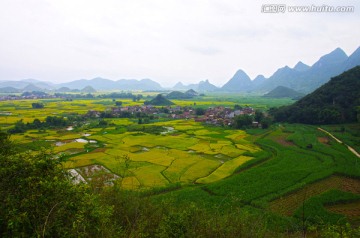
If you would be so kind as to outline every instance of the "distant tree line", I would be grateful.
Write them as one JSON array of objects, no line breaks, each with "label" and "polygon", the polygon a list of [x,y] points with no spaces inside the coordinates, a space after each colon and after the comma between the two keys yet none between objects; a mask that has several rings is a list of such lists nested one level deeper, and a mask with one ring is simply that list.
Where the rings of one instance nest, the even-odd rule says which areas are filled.
[{"label": "distant tree line", "polygon": [[70,125],[72,120],[65,119],[64,117],[58,116],[48,116],[43,123],[39,119],[35,118],[32,123],[24,123],[22,119],[16,122],[14,128],[8,130],[8,132],[12,134],[17,133],[23,133],[27,131],[27,130],[36,129],[41,129],[39,130],[50,128],[61,128]]},{"label": "distant tree line", "polygon": [[25,92],[20,95],[24,97],[33,96],[35,96],[42,97],[50,95],[45,92],[39,91],[33,91],[31,92]]},{"label": "distant tree line", "polygon": [[79,98],[91,99],[95,97],[93,94],[89,93],[85,94],[73,93],[69,94],[71,93],[55,93],[54,96],[62,98],[73,99],[77,99],[75,98],[81,99]]}]

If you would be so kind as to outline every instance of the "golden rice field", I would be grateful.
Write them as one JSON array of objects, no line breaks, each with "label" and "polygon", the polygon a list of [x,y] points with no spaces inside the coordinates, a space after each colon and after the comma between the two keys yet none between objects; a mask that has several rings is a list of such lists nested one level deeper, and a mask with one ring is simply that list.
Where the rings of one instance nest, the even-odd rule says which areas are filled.
[{"label": "golden rice field", "polygon": [[[174,128],[172,132],[162,135],[158,135],[139,132],[127,132],[115,129],[136,123],[129,119],[113,118],[107,120],[112,126],[104,128],[91,128],[81,132],[69,131],[64,128],[60,130],[48,130],[41,132],[34,130],[29,130],[22,134],[13,134],[12,139],[22,143],[29,143],[35,141],[43,141],[51,144],[53,153],[66,156],[67,162],[63,165],[67,168],[77,168],[95,164],[100,164],[121,177],[121,185],[126,188],[145,188],[157,186],[163,186],[173,183],[187,184],[192,183],[210,183],[232,175],[237,168],[252,158],[243,153],[253,153],[261,149],[247,139],[248,135],[244,131],[236,130],[224,130],[208,127],[190,120],[182,120],[159,122],[152,125]],[[5,130],[21,119],[26,123],[31,122],[36,118],[44,121],[47,116],[78,114],[84,114],[89,110],[105,111],[111,104],[111,99],[99,99],[93,100],[89,99],[69,101],[58,99],[40,101],[46,106],[41,109],[33,109],[31,104],[39,100],[24,100],[0,102],[1,113],[0,118],[0,126]],[[205,101],[196,103],[203,105],[221,105],[225,102],[216,102]],[[122,98],[123,105],[132,105],[142,103]],[[176,101],[176,104],[185,106],[190,101]],[[125,166],[124,157],[130,157],[130,164]]]}]

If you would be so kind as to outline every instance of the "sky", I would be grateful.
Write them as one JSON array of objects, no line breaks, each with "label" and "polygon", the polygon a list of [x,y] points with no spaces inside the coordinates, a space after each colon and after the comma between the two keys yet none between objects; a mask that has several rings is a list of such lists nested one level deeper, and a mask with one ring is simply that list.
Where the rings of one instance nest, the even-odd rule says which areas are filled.
[{"label": "sky", "polygon": [[[278,69],[287,65],[292,68],[299,60],[311,66],[322,56],[340,46],[349,55],[360,46],[360,1],[356,0],[333,1],[329,0],[306,0],[300,1],[286,0],[102,0],[0,0],[0,80],[18,80],[30,78],[56,83],[101,77],[113,80],[150,78],[164,86],[172,86],[180,81],[185,84],[196,83],[206,79],[218,86],[225,84],[235,73],[238,69],[243,69],[253,80],[259,73],[269,77]],[[286,6],[354,6],[354,13],[303,12],[265,13],[261,10],[264,4],[286,4]]]}]

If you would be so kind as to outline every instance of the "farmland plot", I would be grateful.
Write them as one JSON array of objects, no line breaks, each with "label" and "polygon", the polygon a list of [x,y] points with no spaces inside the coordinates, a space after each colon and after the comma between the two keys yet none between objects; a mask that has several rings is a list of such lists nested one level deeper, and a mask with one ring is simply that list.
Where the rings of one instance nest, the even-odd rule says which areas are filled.
[{"label": "farmland plot", "polygon": [[[106,128],[100,131],[90,130],[87,139],[95,140],[104,145],[102,151],[94,152],[86,152],[80,155],[70,156],[69,161],[65,164],[70,168],[74,168],[91,164],[100,164],[108,168],[113,171],[123,171],[118,176],[123,176],[122,181],[123,187],[130,188],[145,188],[161,186],[165,186],[170,183],[181,183],[185,184],[205,181],[207,183],[219,180],[229,176],[241,165],[253,157],[240,156],[247,151],[257,151],[261,149],[243,138],[247,134],[242,131],[228,131],[220,133],[210,128],[205,128],[201,124],[190,121],[179,121],[163,122],[156,123],[154,125],[174,128],[168,133],[160,135],[155,135],[142,132],[129,132],[117,131],[113,128]],[[123,158],[126,155],[130,160],[130,164],[125,175],[121,175],[125,169]],[[112,119],[116,125],[121,125],[121,122],[125,122],[123,126],[129,125],[128,121]],[[221,137],[221,139],[214,140],[213,136]],[[66,147],[71,147],[71,145],[63,145]],[[188,133],[189,128],[192,133]],[[240,149],[238,145],[242,145]]]}]

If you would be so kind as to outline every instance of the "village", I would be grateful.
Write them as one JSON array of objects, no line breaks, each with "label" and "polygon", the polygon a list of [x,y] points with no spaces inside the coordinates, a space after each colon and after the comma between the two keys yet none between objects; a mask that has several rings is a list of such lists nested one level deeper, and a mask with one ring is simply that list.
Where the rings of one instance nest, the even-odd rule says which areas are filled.
[{"label": "village", "polygon": [[[210,107],[206,109],[198,108],[194,108],[190,106],[180,107],[182,106],[169,106],[157,107],[150,105],[144,105],[140,106],[139,105],[135,106],[113,107],[104,112],[93,110],[89,110],[86,115],[87,117],[94,118],[115,118],[119,117],[128,118],[135,118],[148,117],[151,119],[165,118],[174,119],[183,119],[187,120],[192,119],[196,121],[216,126],[224,126],[222,125],[230,126],[233,124],[233,120],[236,116],[243,115],[248,115],[252,116],[255,114],[255,110],[251,107],[238,107],[235,109],[228,107],[220,106],[214,107]],[[258,122],[253,122],[253,126],[258,126]]]}]

